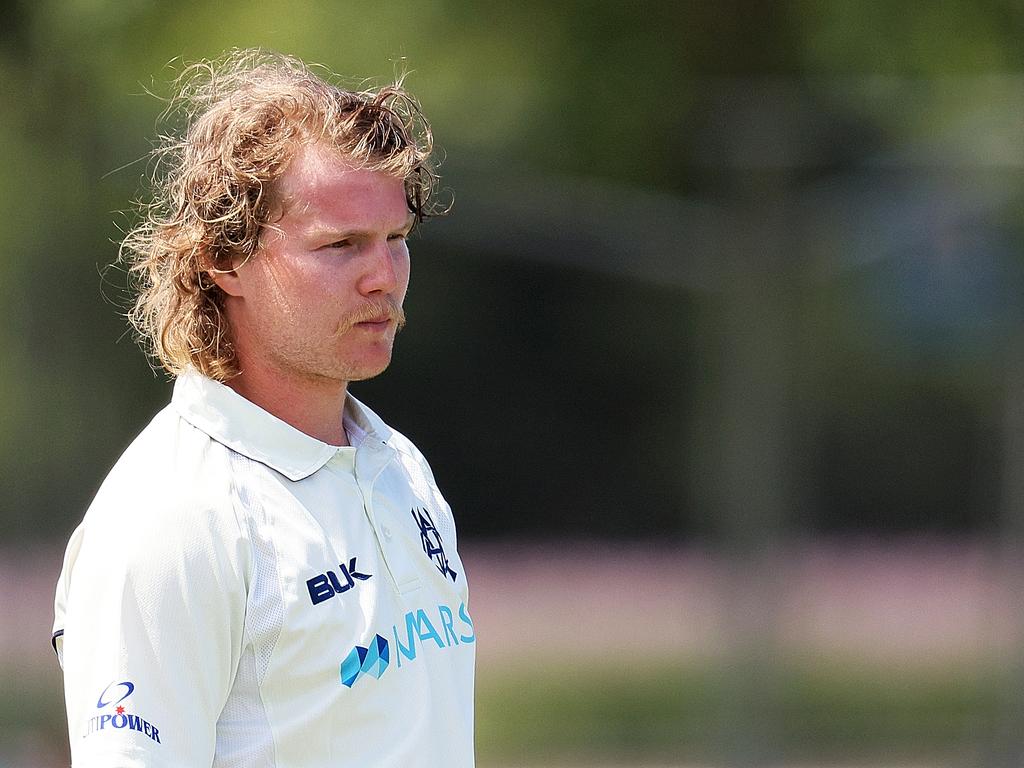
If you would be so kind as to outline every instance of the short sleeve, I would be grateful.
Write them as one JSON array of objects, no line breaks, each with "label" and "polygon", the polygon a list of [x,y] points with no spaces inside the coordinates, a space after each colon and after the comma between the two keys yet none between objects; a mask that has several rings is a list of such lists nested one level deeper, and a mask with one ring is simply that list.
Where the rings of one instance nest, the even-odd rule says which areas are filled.
[{"label": "short sleeve", "polygon": [[141,510],[115,501],[98,499],[69,544],[55,599],[54,645],[63,667],[72,763],[75,768],[210,766],[214,757],[217,721],[231,688],[241,652],[247,591],[248,553],[232,512],[201,507],[163,508],[155,499],[156,510]]},{"label": "short sleeve", "polygon": [[74,531],[70,538],[64,557],[62,570],[56,587],[54,605],[54,622],[51,641],[53,649],[57,655],[59,664],[63,669],[63,638],[67,607],[67,600],[72,564],[76,561],[80,547],[84,524],[80,524]]}]

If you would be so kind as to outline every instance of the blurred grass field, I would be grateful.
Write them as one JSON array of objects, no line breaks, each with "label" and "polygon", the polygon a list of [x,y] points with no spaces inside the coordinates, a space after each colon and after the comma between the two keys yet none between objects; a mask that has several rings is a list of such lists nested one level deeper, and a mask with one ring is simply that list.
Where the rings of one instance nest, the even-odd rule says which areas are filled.
[{"label": "blurred grass field", "polygon": [[482,674],[478,712],[478,745],[481,766],[530,765],[750,764],[824,765],[856,763],[862,765],[961,765],[975,763],[985,750],[1001,707],[999,679],[994,670],[952,669],[893,676],[891,670],[791,663],[755,673],[771,683],[758,700],[734,700],[729,694],[740,686],[743,665],[681,665],[645,667],[641,664],[612,668],[517,670],[495,675]]},{"label": "blurred grass field", "polygon": [[[478,764],[482,767],[768,765],[948,766],[998,763],[1020,736],[1011,616],[996,617],[1002,585],[974,554],[919,549],[805,555],[801,562],[825,563],[835,581],[829,588],[794,556],[768,615],[777,625],[752,643],[725,636],[729,607],[715,589],[733,569],[724,561],[689,553],[636,549],[618,554],[617,570],[634,572],[641,585],[619,590],[602,579],[610,550],[582,544],[562,558],[554,550],[514,547],[475,547],[466,558],[478,637]],[[0,577],[18,573],[21,578],[4,580],[5,623],[0,706],[0,765],[10,768],[51,768],[68,763],[59,671],[47,643],[49,572],[59,564],[36,552],[3,559]],[[830,611],[836,617],[816,635],[791,631],[801,625],[792,601],[797,601],[809,628]],[[842,647],[829,632],[843,634],[842,620],[851,622],[846,636],[857,643]],[[871,582],[884,577],[889,589],[874,591]],[[815,583],[819,591],[812,600],[805,581]],[[35,563],[36,575],[25,576],[28,561]],[[865,570],[859,578],[853,562],[859,559]],[[866,605],[873,589],[875,610]],[[937,570],[945,562],[946,579]]]}]

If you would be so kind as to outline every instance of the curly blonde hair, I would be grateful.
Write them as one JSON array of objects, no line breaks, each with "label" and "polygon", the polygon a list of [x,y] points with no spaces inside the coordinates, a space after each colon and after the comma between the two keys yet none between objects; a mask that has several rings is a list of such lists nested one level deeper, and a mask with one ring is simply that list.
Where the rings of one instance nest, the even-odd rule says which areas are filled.
[{"label": "curly blonde hair", "polygon": [[261,231],[273,222],[272,192],[300,146],[326,141],[359,167],[391,174],[404,180],[408,205],[418,221],[438,213],[430,201],[438,179],[430,163],[433,136],[416,100],[398,83],[376,90],[350,91],[328,82],[297,58],[258,50],[234,50],[218,60],[193,63],[181,73],[165,117],[180,115],[185,125],[180,136],[164,135],[154,152],[152,202],[141,206],[141,221],[124,237],[119,255],[128,268],[137,296],[128,316],[144,347],[172,377],[190,368],[223,382],[238,374],[237,361],[223,305],[224,294],[209,277],[210,270],[229,269],[257,253]]}]

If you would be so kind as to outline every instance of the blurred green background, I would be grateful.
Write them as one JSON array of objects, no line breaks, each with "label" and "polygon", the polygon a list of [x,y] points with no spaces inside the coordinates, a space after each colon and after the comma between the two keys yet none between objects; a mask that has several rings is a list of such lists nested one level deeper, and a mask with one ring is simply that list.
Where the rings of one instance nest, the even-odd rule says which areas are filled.
[{"label": "blurred green background", "polygon": [[108,268],[140,194],[167,84],[184,62],[258,45],[324,64],[357,85],[408,71],[444,154],[443,183],[455,200],[452,216],[427,224],[414,241],[408,324],[388,374],[352,389],[424,449],[458,518],[480,634],[479,759],[480,765],[1020,765],[1024,716],[1020,540],[1024,527],[1024,5],[1018,2],[519,2],[225,2],[27,1],[0,4],[0,300],[0,478],[0,766],[56,766],[68,762],[58,670],[49,652],[49,605],[64,543],[115,458],[170,394],[125,332],[123,272]]}]

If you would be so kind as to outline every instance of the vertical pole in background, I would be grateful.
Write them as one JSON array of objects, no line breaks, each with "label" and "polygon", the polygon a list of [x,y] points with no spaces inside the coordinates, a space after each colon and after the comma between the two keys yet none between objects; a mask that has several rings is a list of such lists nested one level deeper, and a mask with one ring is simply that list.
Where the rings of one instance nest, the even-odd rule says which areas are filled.
[{"label": "vertical pole in background", "polygon": [[708,513],[716,516],[715,527],[720,531],[728,569],[723,597],[726,644],[718,752],[727,765],[752,766],[778,763],[783,753],[778,684],[782,671],[777,647],[780,598],[784,577],[784,526],[793,504],[792,404],[794,287],[785,200],[776,187],[771,197],[755,196],[773,201],[767,214],[760,205],[749,218],[744,240],[728,258],[734,264],[712,319],[712,371],[700,420],[703,426],[704,471],[710,482]]},{"label": "vertical pole in background", "polygon": [[1003,417],[1003,463],[1002,498],[996,572],[1013,608],[1005,629],[1000,617],[991,617],[999,634],[996,661],[1001,672],[999,679],[999,712],[987,761],[988,765],[1018,768],[1024,760],[1024,574],[1021,569],[1024,564],[1024,326],[1008,336]]}]

